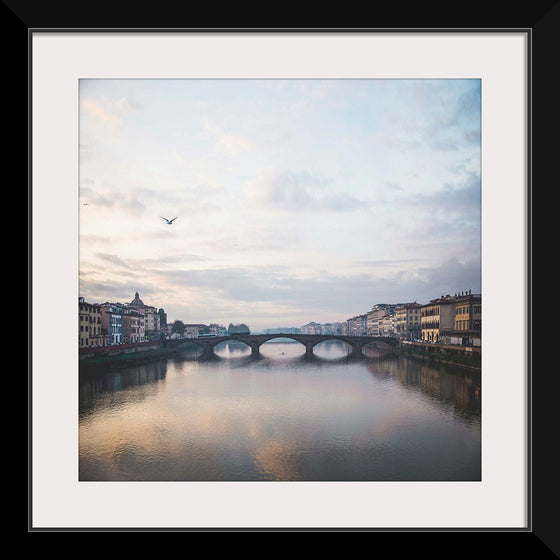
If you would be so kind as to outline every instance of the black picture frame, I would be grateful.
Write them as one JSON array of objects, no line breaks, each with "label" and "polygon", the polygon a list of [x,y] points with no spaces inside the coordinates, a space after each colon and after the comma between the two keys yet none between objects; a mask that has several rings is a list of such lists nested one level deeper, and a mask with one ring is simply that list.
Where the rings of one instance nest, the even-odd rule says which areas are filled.
[{"label": "black picture frame", "polygon": [[[541,137],[533,139],[533,131],[537,123],[549,130],[552,125],[545,112],[553,105],[549,97],[554,91],[545,87],[544,82],[553,64],[555,48],[555,33],[558,28],[559,2],[550,2],[534,8],[533,12],[514,13],[508,6],[509,16],[504,19],[514,24],[510,27],[503,25],[504,18],[496,18],[497,26],[461,25],[460,29],[481,32],[488,30],[522,29],[527,31],[531,38],[529,89],[528,104],[530,119],[530,152],[528,207],[529,233],[528,291],[529,315],[531,322],[529,326],[529,369],[531,381],[529,394],[530,426],[530,478],[528,482],[530,490],[530,521],[526,531],[494,530],[468,531],[466,548],[476,554],[483,553],[477,548],[478,536],[492,534],[500,537],[501,553],[519,552],[521,546],[531,553],[539,556],[558,555],[560,549],[556,532],[554,490],[557,486],[555,466],[548,451],[550,447],[550,411],[554,410],[551,399],[555,393],[551,386],[556,380],[547,381],[546,386],[537,382],[533,365],[532,302],[532,184],[536,175],[544,180],[542,167],[537,172],[532,163],[534,153],[536,161],[553,160],[546,157],[554,147]],[[35,29],[50,29],[64,32],[107,29],[107,15],[85,13],[78,15],[72,10],[64,10],[60,4],[57,10],[47,4],[37,6],[30,2],[13,1],[3,2],[4,26],[10,32],[4,37],[5,46],[15,43],[26,57],[26,62],[10,59],[9,66],[18,77],[26,70],[27,74],[22,81],[30,87],[29,64],[29,41]],[[127,30],[133,20],[135,30],[156,28],[171,29],[163,24],[171,19],[168,11],[161,9],[143,20],[141,15],[131,19],[128,6],[122,4],[116,9],[111,5],[111,29]],[[303,28],[258,28],[213,26],[187,29],[203,32],[215,29],[237,31],[283,32],[340,30],[340,27]],[[343,28],[347,30],[380,30],[390,32],[406,29],[454,32],[456,27],[423,27],[416,24],[377,28]],[[456,530],[426,531],[403,531],[419,539],[418,533],[438,533],[435,538],[447,541],[456,537]],[[33,490],[29,479],[29,499],[28,532],[61,531],[57,528],[39,529],[32,526],[31,497]],[[30,256],[32,249],[29,235],[28,242],[28,268],[30,279],[32,275]],[[32,432],[28,429],[29,464],[33,460],[31,452]],[[28,203],[29,229],[31,225],[30,195],[32,190],[28,187]],[[378,531],[391,538],[398,529]],[[29,319],[31,324],[32,298],[28,291]],[[540,102],[533,104],[535,85]],[[69,528],[65,531],[88,531],[88,528],[76,529]],[[207,528],[192,531],[215,531],[219,529]],[[357,532],[376,531],[372,529],[360,530],[352,529]],[[28,350],[31,357],[33,347],[29,344]],[[263,531],[286,531],[271,528]],[[28,100],[27,114],[31,114]],[[28,128],[28,154],[30,146]],[[29,389],[31,384],[31,376],[29,371]],[[403,21],[397,16],[393,21]],[[29,390],[28,396],[30,404],[31,394]],[[257,532],[264,530],[246,529]]]}]

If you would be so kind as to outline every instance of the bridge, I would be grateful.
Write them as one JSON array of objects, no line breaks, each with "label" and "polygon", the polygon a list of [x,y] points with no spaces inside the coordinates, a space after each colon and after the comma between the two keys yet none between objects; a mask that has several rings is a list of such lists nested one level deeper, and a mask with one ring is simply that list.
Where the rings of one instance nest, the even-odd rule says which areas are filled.
[{"label": "bridge", "polygon": [[178,339],[168,339],[163,342],[164,346],[177,348],[186,344],[195,344],[202,348],[204,355],[209,356],[213,355],[215,347],[221,343],[231,341],[243,342],[250,347],[253,355],[259,355],[261,345],[271,340],[279,338],[291,339],[300,343],[305,346],[306,354],[312,354],[315,346],[323,341],[336,340],[344,342],[350,346],[352,355],[362,355],[363,346],[370,345],[374,348],[387,352],[398,346],[399,342],[397,338],[390,337],[368,336],[328,335],[276,333],[267,335],[253,334],[235,334],[220,336]]}]

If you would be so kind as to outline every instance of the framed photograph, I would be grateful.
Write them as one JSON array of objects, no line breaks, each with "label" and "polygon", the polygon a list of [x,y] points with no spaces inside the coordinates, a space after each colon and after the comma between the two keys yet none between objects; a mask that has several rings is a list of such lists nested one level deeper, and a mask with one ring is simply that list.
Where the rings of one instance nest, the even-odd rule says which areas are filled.
[{"label": "framed photograph", "polygon": [[[128,530],[531,531],[531,356],[530,351],[531,29],[338,30],[54,29],[29,29],[32,358],[30,373],[30,530]],[[218,352],[219,343],[246,342],[247,368],[194,360],[143,369],[135,365],[129,373],[82,383],[84,345],[90,358],[109,348],[192,343],[201,351]],[[420,358],[402,371],[376,357],[372,369],[341,359],[344,381],[322,365],[299,371],[290,352],[315,355],[319,343],[345,343],[351,351],[365,349],[371,335],[430,356],[443,351],[480,360],[473,374],[457,375]],[[398,310],[406,304],[419,312],[415,334],[397,334]],[[111,341],[111,322],[100,328],[118,303],[130,330]],[[82,303],[99,316],[100,331],[79,334]],[[281,382],[266,368],[255,375],[260,356],[283,365]],[[311,381],[321,378],[323,391],[307,401]],[[282,347],[270,344],[277,334],[284,335]],[[210,385],[216,408],[208,409]],[[520,329],[503,329],[514,318]],[[282,402],[282,419],[272,408]]]}]

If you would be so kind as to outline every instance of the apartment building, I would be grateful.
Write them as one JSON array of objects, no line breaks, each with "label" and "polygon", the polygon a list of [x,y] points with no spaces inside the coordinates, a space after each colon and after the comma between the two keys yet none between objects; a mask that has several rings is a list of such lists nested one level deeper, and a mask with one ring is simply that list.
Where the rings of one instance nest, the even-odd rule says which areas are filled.
[{"label": "apartment building", "polygon": [[140,299],[138,291],[137,291],[134,298],[130,303],[126,304],[127,307],[139,310],[144,315],[144,339],[155,340],[159,339],[161,335],[161,322],[162,312],[164,316],[165,314],[162,309],[159,310],[155,307],[147,305]]},{"label": "apartment building", "polygon": [[229,333],[227,333],[227,328],[223,325],[212,323],[208,326],[209,331],[209,335],[210,334],[214,336],[225,336]]},{"label": "apartment building", "polygon": [[321,334],[328,335],[340,335],[342,332],[341,322],[336,322],[334,323],[329,323],[321,324]]},{"label": "apartment building", "polygon": [[145,341],[145,321],[144,314],[142,310],[130,307],[125,307],[123,311],[123,337],[125,343],[133,343]]},{"label": "apartment building", "polygon": [[152,340],[160,338],[160,316],[158,312],[157,308],[150,306],[144,306],[145,324],[145,334],[146,338]]},{"label": "apartment building", "polygon": [[430,301],[429,303],[422,306],[421,315],[422,340],[437,343],[442,342],[444,337],[448,337],[452,333],[454,324],[454,297],[447,295],[442,297]]},{"label": "apartment building", "polygon": [[99,305],[86,302],[83,297],[79,297],[79,348],[104,345],[106,338],[102,333],[101,312]]},{"label": "apartment building", "polygon": [[204,334],[209,334],[210,330],[208,326],[204,324],[184,324],[185,330],[183,336],[185,338],[197,338]]},{"label": "apartment building", "polygon": [[345,329],[344,327],[341,329],[343,334],[350,336],[362,336],[366,335],[367,331],[367,314],[361,314],[363,315],[358,315],[351,318],[347,319]]},{"label": "apartment building", "polygon": [[123,312],[123,306],[119,304],[106,302],[100,305],[102,330],[108,335],[108,345],[114,345],[123,343],[124,339]]},{"label": "apartment building", "polygon": [[271,328],[265,329],[263,330],[263,334],[300,334],[300,328],[290,327],[279,327],[275,328]]},{"label": "apartment building", "polygon": [[[366,334],[370,336],[381,336],[383,332],[383,323],[384,317],[388,316],[395,312],[397,305],[395,304],[375,304],[372,308],[366,315]],[[391,322],[387,322],[387,329],[389,329]]]},{"label": "apartment building", "polygon": [[411,303],[401,304],[396,311],[396,333],[397,337],[403,340],[413,341],[421,338],[422,329],[421,328],[421,305],[415,302]]},{"label": "apartment building", "polygon": [[397,331],[396,318],[396,311],[388,313],[379,318],[378,323],[379,332],[380,336],[387,336],[385,337],[395,336]]},{"label": "apartment building", "polygon": [[321,323],[311,322],[307,324],[300,327],[300,333],[303,334],[321,334]]},{"label": "apartment building", "polygon": [[471,344],[476,346],[480,345],[481,329],[482,309],[481,294],[473,294],[469,293],[457,295],[455,303],[454,331],[450,342],[457,344]]}]

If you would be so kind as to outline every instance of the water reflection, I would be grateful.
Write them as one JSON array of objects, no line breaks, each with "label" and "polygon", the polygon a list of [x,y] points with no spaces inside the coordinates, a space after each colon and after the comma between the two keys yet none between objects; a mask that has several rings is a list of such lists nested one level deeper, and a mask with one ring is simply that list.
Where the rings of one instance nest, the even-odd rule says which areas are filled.
[{"label": "water reflection", "polygon": [[214,354],[219,357],[224,358],[235,359],[250,356],[252,353],[251,347],[244,343],[239,341],[227,341],[219,344],[214,347]]},{"label": "water reflection", "polygon": [[288,360],[301,358],[305,356],[306,351],[305,344],[285,338],[277,338],[266,342],[260,346],[259,352],[262,357],[271,360]]},{"label": "water reflection", "polygon": [[[165,379],[168,365],[168,360],[158,361],[145,365],[141,365],[105,374],[101,372],[92,372],[82,373],[80,377],[79,390],[80,416],[86,415],[96,408],[113,406],[117,395],[129,388],[138,388],[150,386]],[[110,395],[109,399],[102,398],[103,394]],[[142,395],[141,391],[136,390],[136,395]]]},{"label": "water reflection", "polygon": [[481,377],[479,372],[450,367],[435,363],[427,363],[420,360],[413,360],[401,357],[396,358],[373,360],[368,358],[365,363],[367,368],[376,378],[395,380],[409,391],[418,390],[434,400],[454,405],[457,411],[467,418],[473,418],[479,421],[481,410]]},{"label": "water reflection", "polygon": [[80,480],[263,480],[480,480],[480,375],[448,366],[438,366],[409,358],[355,358],[341,342],[329,341],[309,354],[300,343],[277,341],[262,345],[260,354],[254,356],[244,343],[226,343],[208,360],[187,351],[170,359],[120,371],[84,376],[80,381]]},{"label": "water reflection", "polygon": [[339,360],[350,356],[353,348],[348,344],[344,342],[335,340],[326,340],[316,345],[313,350],[313,354],[318,357],[327,360]]}]

